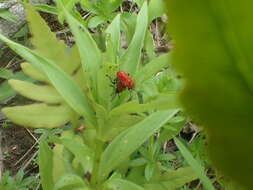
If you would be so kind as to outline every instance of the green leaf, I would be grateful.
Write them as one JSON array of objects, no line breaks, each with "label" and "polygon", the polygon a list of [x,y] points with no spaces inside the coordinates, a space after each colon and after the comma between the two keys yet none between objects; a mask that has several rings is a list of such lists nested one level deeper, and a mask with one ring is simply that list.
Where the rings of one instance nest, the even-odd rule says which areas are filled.
[{"label": "green leaf", "polygon": [[22,106],[7,107],[3,109],[2,110],[2,111],[10,120],[19,125],[26,126],[24,127],[43,128],[51,128],[58,127],[65,124],[66,123],[71,120],[73,116],[73,112],[69,107],[65,106],[51,106],[44,104],[34,104],[30,105]]},{"label": "green leaf", "polygon": [[16,19],[12,13],[8,10],[6,9],[2,9],[4,10],[0,10],[0,17],[6,20],[16,23],[18,23],[17,19]]},{"label": "green leaf", "polygon": [[90,104],[88,99],[83,93],[79,86],[73,81],[69,75],[68,75],[53,62],[43,57],[31,50],[8,39],[2,35],[0,33],[0,39],[4,41],[11,48],[17,53],[22,56],[27,60],[31,62],[37,68],[45,73],[58,92],[59,92],[64,99],[70,106],[71,108],[81,115],[85,117],[88,121],[94,125],[95,123],[95,117],[93,111],[93,109]]},{"label": "green leaf", "polygon": [[32,35],[31,41],[34,46],[35,46],[35,50],[40,53],[40,54],[53,61],[67,73],[73,74],[71,72],[75,71],[80,64],[80,58],[76,47],[74,45],[74,48],[70,48],[65,45],[64,41],[60,40],[57,39],[55,35],[50,29],[46,23],[41,17],[34,9],[31,5],[26,5],[27,14],[27,18],[30,31]]},{"label": "green leaf", "polygon": [[99,26],[101,24],[105,23],[107,20],[102,16],[95,16],[91,18],[90,18],[88,22],[88,28],[95,28]]},{"label": "green leaf", "polygon": [[166,8],[165,1],[163,0],[150,0],[149,5],[149,22],[150,22],[155,19],[163,15],[166,11],[165,6]]},{"label": "green leaf", "polygon": [[172,110],[174,111],[162,111],[151,114],[150,116],[125,131],[115,138],[109,145],[102,154],[100,166],[99,171],[99,180],[105,179],[110,172],[118,166],[122,162],[132,153],[148,139],[153,133],[161,127],[179,111]]},{"label": "green leaf", "polygon": [[47,103],[55,104],[63,102],[63,100],[59,94],[53,87],[46,85],[38,85],[31,83],[23,81],[13,79],[8,81],[12,88],[22,95],[28,98],[33,100],[40,101]]},{"label": "green leaf", "polygon": [[158,188],[159,189],[163,190],[172,189],[176,189],[185,185],[185,184],[197,179],[197,176],[193,169],[189,167],[185,168],[181,168],[176,170],[170,170],[165,172],[161,175],[159,180],[154,183],[150,183],[144,184],[144,187],[148,189],[149,190]]},{"label": "green leaf", "polygon": [[165,54],[155,58],[144,66],[145,67],[140,68],[137,73],[135,79],[136,77],[137,87],[139,83],[140,84],[141,84],[147,80],[154,76],[160,71],[165,68],[169,66],[168,61],[170,59],[171,55],[170,53],[167,53]]},{"label": "green leaf", "polygon": [[79,142],[75,139],[62,138],[61,141],[64,146],[72,153],[73,153],[78,161],[79,162],[80,162],[83,168],[86,172],[91,172],[92,166],[93,154],[89,147],[83,143],[81,142]]},{"label": "green leaf", "polygon": [[141,51],[144,45],[145,36],[148,24],[148,11],[147,2],[145,2],[142,7],[138,15],[136,23],[136,27],[134,35],[128,48],[124,54],[120,59],[120,69],[125,71],[129,73],[130,75],[134,75],[137,70],[139,66],[141,55]]},{"label": "green leaf", "polygon": [[84,190],[88,190],[88,188],[86,184],[85,184],[83,179],[80,177],[76,175],[72,174],[67,174],[62,177],[61,178],[55,185],[55,188],[52,190],[79,190],[77,189]]},{"label": "green leaf", "polygon": [[119,52],[120,46],[120,34],[121,36],[120,31],[121,33],[120,28],[120,23],[121,19],[120,14],[118,14],[107,28],[105,32],[109,35],[112,44],[112,48],[114,51],[114,56],[117,56]]},{"label": "green leaf", "polygon": [[145,168],[144,174],[147,181],[149,181],[152,177],[155,171],[155,166],[156,168],[155,163],[151,163],[151,162],[147,164]]},{"label": "green leaf", "polygon": [[138,185],[133,183],[130,181],[125,180],[121,179],[111,179],[113,180],[109,180],[106,184],[108,187],[114,190],[144,190],[144,188]]},{"label": "green leaf", "polygon": [[102,62],[102,55],[96,43],[93,39],[91,35],[85,27],[68,12],[63,5],[61,1],[57,1],[59,2],[59,6],[63,9],[65,15],[68,23],[75,37],[77,46],[78,46],[79,51],[81,59],[82,66],[84,71],[88,71],[87,72],[92,80],[92,87],[94,91],[93,95],[96,99],[96,88],[97,71],[99,68]]},{"label": "green leaf", "polygon": [[123,12],[121,15],[121,26],[123,31],[126,35],[126,41],[129,45],[134,35],[135,31],[137,15],[133,13]]},{"label": "green leaf", "polygon": [[[102,129],[102,137],[105,142],[108,141],[110,141],[118,135],[123,131],[128,128],[132,126],[141,121],[144,117],[135,115],[115,115],[117,116],[112,116],[108,118],[107,122],[103,128]],[[119,124],[120,122],[120,126]]]},{"label": "green leaf", "polygon": [[33,64],[25,63],[27,62],[23,63],[22,62],[21,67],[22,69],[25,74],[29,75],[32,79],[47,83],[49,83],[50,82],[45,74],[37,69],[35,69],[37,68],[31,65]]},{"label": "green leaf", "polygon": [[117,115],[135,113],[149,111],[154,110],[158,110],[175,109],[179,108],[179,106],[176,93],[173,93],[169,94],[160,94],[149,101],[147,103],[143,104],[138,103],[136,100],[128,102],[117,107],[113,109],[110,113],[111,116],[115,116]]},{"label": "green leaf", "polygon": [[7,79],[8,79],[12,78],[14,74],[13,75],[12,71],[9,70],[4,68],[0,68],[0,78]]},{"label": "green leaf", "polygon": [[56,7],[47,5],[45,4],[34,4],[33,7],[38,10],[44,12],[51,14],[57,15],[58,13],[58,11]]},{"label": "green leaf", "polygon": [[[253,91],[252,58],[253,58],[251,45],[253,40],[252,36],[253,28],[250,23],[253,17],[252,7],[253,5],[252,1],[221,1],[217,0],[205,2],[200,0],[192,2],[186,0],[176,1],[169,0],[167,8],[170,20],[169,24],[170,34],[177,44],[175,50],[173,59],[175,66],[185,79],[185,85],[182,93],[181,100],[186,110],[207,132],[209,143],[208,141],[210,155],[215,166],[223,173],[248,189],[252,190],[253,167],[252,163],[253,157],[253,142],[251,137],[253,120],[252,116],[253,112],[253,106],[252,99]],[[238,160],[244,160],[239,165]]]},{"label": "green leaf", "polygon": [[41,182],[43,189],[44,190],[52,190],[54,186],[53,181],[52,171],[53,165],[53,154],[51,148],[50,148],[45,140],[41,140],[43,141],[40,141],[39,150],[39,168],[40,172]]},{"label": "green leaf", "polygon": [[181,153],[188,163],[192,168],[196,174],[197,174],[206,190],[215,190],[214,186],[212,184],[211,180],[206,176],[204,168],[199,164],[197,160],[195,160],[191,153],[184,145],[181,141],[176,138],[174,138],[174,140]]},{"label": "green leaf", "polygon": [[15,95],[16,93],[7,82],[3,82],[2,84],[1,82],[0,89],[0,102],[4,101],[11,97]]}]

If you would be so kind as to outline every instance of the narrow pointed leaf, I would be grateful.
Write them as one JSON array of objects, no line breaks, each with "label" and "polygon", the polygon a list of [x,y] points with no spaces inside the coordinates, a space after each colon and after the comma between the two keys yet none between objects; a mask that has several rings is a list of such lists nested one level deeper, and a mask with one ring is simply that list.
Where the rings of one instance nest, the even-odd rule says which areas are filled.
[{"label": "narrow pointed leaf", "polygon": [[145,2],[142,7],[138,15],[137,19],[135,32],[130,44],[127,50],[124,55],[120,58],[120,62],[121,66],[120,65],[121,70],[122,70],[126,71],[132,75],[134,75],[139,66],[141,55],[141,51],[144,45],[145,36],[148,24],[148,9],[147,2]]},{"label": "narrow pointed leaf", "polygon": [[213,186],[211,181],[206,175],[203,167],[199,164],[197,160],[195,160],[191,153],[184,145],[179,139],[175,138],[174,139],[174,140],[181,153],[185,159],[192,168],[196,174],[197,174],[206,190],[215,190],[214,186]]},{"label": "narrow pointed leaf", "polygon": [[118,166],[140,146],[156,131],[175,115],[178,111],[172,110],[174,111],[162,111],[151,114],[150,116],[123,132],[112,141],[102,154],[101,159],[99,171],[99,180],[105,179],[110,172]]},{"label": "narrow pointed leaf", "polygon": [[52,170],[53,166],[53,154],[51,148],[50,148],[45,140],[43,140],[40,142],[39,149],[39,168],[40,172],[41,182],[43,189],[44,190],[53,190],[54,185],[53,182]]},{"label": "narrow pointed leaf", "polygon": [[21,64],[21,67],[24,73],[31,77],[32,79],[37,80],[43,82],[49,83],[49,80],[45,74],[37,69],[35,68],[37,67],[31,66],[33,65],[25,62]]}]

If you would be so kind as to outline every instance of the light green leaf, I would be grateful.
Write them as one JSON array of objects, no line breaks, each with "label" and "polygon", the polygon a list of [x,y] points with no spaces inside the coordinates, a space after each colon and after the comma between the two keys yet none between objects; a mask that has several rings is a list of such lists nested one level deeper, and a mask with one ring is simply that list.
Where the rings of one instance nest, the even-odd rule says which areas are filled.
[{"label": "light green leaf", "polygon": [[92,88],[94,92],[93,94],[96,99],[96,90],[97,86],[96,85],[97,75],[97,71],[102,63],[102,55],[99,49],[88,30],[77,20],[66,10],[61,1],[58,1],[60,6],[63,10],[66,17],[66,19],[75,37],[77,46],[78,46],[79,51],[81,59],[82,66],[84,71],[88,71],[87,72],[92,80]]},{"label": "light green leaf", "polygon": [[145,36],[147,28],[148,22],[148,11],[147,2],[145,2],[142,7],[138,15],[136,23],[136,27],[134,35],[128,48],[124,54],[120,59],[120,69],[125,71],[129,73],[130,75],[134,75],[137,70],[139,66],[141,55],[141,51],[144,45]]},{"label": "light green leaf", "polygon": [[54,186],[53,181],[52,171],[53,165],[53,154],[51,148],[50,148],[45,140],[41,140],[43,141],[40,141],[39,150],[39,166],[41,182],[43,189],[44,190],[52,190]]},{"label": "light green leaf", "polygon": [[44,4],[33,4],[33,7],[38,10],[44,12],[51,14],[57,15],[58,13],[58,11],[56,7]]},{"label": "light green leaf", "polygon": [[[192,2],[185,0],[175,1],[169,0],[167,7],[168,11],[170,35],[176,41],[176,46],[173,59],[175,66],[185,79],[185,86],[181,98],[183,104],[187,112],[206,130],[209,142],[208,141],[210,155],[216,168],[236,182],[243,185],[249,190],[253,189],[252,179],[253,175],[252,171],[253,167],[252,163],[253,157],[253,143],[251,135],[253,132],[252,123],[253,125],[253,103],[252,99],[253,95],[253,61],[252,48],[253,36],[252,38],[253,27],[249,24],[252,20],[253,16],[252,8],[253,2],[248,0],[238,2],[233,0],[223,1],[215,0],[206,2],[199,0]],[[244,160],[239,165],[238,160]]]},{"label": "light green leaf", "polygon": [[72,153],[74,154],[77,160],[82,166],[85,171],[88,172],[88,171],[91,172],[92,167],[93,153],[88,146],[83,143],[78,141],[75,139],[62,138],[61,141],[64,146]]},{"label": "light green leaf", "polygon": [[190,151],[186,148],[182,142],[176,138],[174,138],[174,140],[181,153],[188,163],[192,168],[196,174],[197,174],[206,190],[215,190],[214,186],[213,186],[211,181],[206,175],[204,169],[192,155]]},{"label": "light green leaf", "polygon": [[49,83],[49,81],[46,75],[42,72],[37,69],[35,68],[37,67],[31,66],[33,65],[25,62],[21,64],[21,67],[24,73],[30,76],[32,79],[47,83]]},{"label": "light green leaf", "polygon": [[109,180],[106,185],[110,188],[114,190],[144,190],[144,188],[134,183],[133,183],[130,181],[125,180],[121,179],[111,179],[113,180]]},{"label": "light green leaf", "polygon": [[77,84],[73,81],[69,75],[68,75],[61,69],[50,60],[47,59],[43,57],[31,50],[8,39],[2,35],[0,33],[0,39],[7,43],[7,45],[11,48],[17,53],[33,64],[38,69],[43,71],[47,76],[56,89],[70,106],[74,110],[78,113],[83,116],[90,122],[94,125],[95,121],[95,117],[93,111],[93,109],[90,104],[88,99],[83,93]]},{"label": "light green leaf", "polygon": [[88,188],[86,184],[85,184],[83,179],[80,177],[76,175],[72,174],[67,174],[62,177],[61,178],[55,185],[54,189],[52,190],[79,190],[77,189],[84,190],[88,190]]},{"label": "light green leaf", "polygon": [[63,100],[59,93],[52,87],[47,85],[38,85],[28,82],[17,80],[12,79],[8,81],[12,88],[22,95],[28,98],[33,100],[40,101],[47,103],[55,104],[63,102]]},{"label": "light green leaf", "polygon": [[0,10],[0,17],[4,19],[12,22],[17,24],[18,22],[14,15],[8,10],[7,9],[4,9]]},{"label": "light green leaf", "polygon": [[185,184],[197,179],[197,176],[193,169],[189,167],[185,167],[187,168],[182,168],[175,170],[170,170],[163,173],[160,178],[157,182],[148,184],[144,184],[144,187],[151,190],[153,186],[153,188],[157,186],[158,189],[158,187],[163,190],[172,189],[176,189],[185,185]]},{"label": "light green leaf", "polygon": [[7,79],[8,79],[12,78],[14,74],[13,75],[12,71],[9,70],[4,68],[0,68],[0,78]]},{"label": "light green leaf", "polygon": [[105,142],[108,141],[110,141],[118,135],[123,131],[128,128],[132,126],[141,121],[144,117],[140,116],[132,115],[117,115],[115,116],[111,116],[108,120],[106,124],[102,129],[102,137]]},{"label": "light green leaf", "polygon": [[152,177],[155,171],[155,166],[156,168],[155,163],[151,163],[151,162],[147,164],[145,168],[144,174],[147,181],[149,181]]},{"label": "light green leaf", "polygon": [[162,111],[151,114],[150,116],[125,131],[115,138],[104,151],[101,157],[101,161],[99,171],[99,180],[102,180],[107,177],[107,175],[129,156],[132,153],[140,146],[157,130],[161,127],[179,111],[174,110],[172,111]]},{"label": "light green leaf", "polygon": [[53,61],[67,73],[73,74],[72,73],[73,71],[77,69],[77,68],[80,64],[80,59],[77,48],[74,45],[74,48],[70,48],[65,45],[64,41],[60,40],[57,39],[55,35],[50,29],[46,23],[41,17],[34,9],[31,5],[26,5],[27,14],[27,18],[30,31],[32,35],[31,41],[34,46],[36,51],[40,53],[40,54]]},{"label": "light green leaf", "polygon": [[95,16],[91,18],[90,18],[88,22],[88,28],[95,28],[99,26],[101,24],[105,23],[107,20],[102,16]]},{"label": "light green leaf", "polygon": [[110,113],[111,116],[115,116],[117,115],[134,113],[143,112],[153,110],[161,110],[172,109],[176,109],[180,107],[177,99],[177,95],[176,93],[173,93],[169,94],[160,94],[152,99],[146,103],[142,104],[138,103],[136,100],[128,102],[117,107],[113,109]]},{"label": "light green leaf", "polygon": [[135,31],[137,15],[134,13],[123,12],[121,15],[121,26],[123,31],[126,35],[126,41],[129,45],[134,35]]},{"label": "light green leaf", "polygon": [[140,84],[141,84],[152,77],[160,71],[165,68],[169,66],[168,61],[169,60],[171,55],[170,53],[167,53],[165,54],[155,58],[144,66],[145,67],[140,68],[137,73],[135,79],[136,77],[137,87],[139,83]]},{"label": "light green leaf", "polygon": [[7,82],[3,82],[2,84],[1,82],[0,89],[0,102],[4,101],[11,97],[15,95],[16,93]]},{"label": "light green leaf", "polygon": [[150,0],[149,5],[149,22],[150,22],[155,19],[163,15],[163,13],[164,15],[166,11],[165,7],[166,9],[166,5],[164,0]]},{"label": "light green leaf", "polygon": [[107,28],[105,32],[109,35],[113,47],[112,48],[114,51],[114,56],[117,56],[119,52],[120,44],[120,34],[121,36],[120,31],[121,33],[120,28],[120,23],[121,19],[120,14],[118,14]]},{"label": "light green leaf", "polygon": [[58,127],[65,124],[66,123],[72,119],[74,113],[73,112],[69,107],[65,106],[51,106],[44,104],[34,104],[30,105],[22,106],[7,107],[3,109],[2,110],[2,111],[6,116],[8,118],[15,123],[26,127],[41,128],[51,128]]}]

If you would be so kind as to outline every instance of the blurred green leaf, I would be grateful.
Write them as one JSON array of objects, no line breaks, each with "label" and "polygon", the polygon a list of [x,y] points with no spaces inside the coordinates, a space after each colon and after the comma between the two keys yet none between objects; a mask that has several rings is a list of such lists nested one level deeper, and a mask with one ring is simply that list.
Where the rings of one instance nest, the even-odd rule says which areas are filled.
[{"label": "blurred green leaf", "polygon": [[33,4],[34,8],[40,11],[45,12],[51,14],[57,15],[58,13],[58,11],[56,7],[44,4],[34,4],[34,6]]},{"label": "blurred green leaf", "polygon": [[6,20],[10,21],[14,23],[18,23],[17,19],[15,17],[10,11],[6,9],[2,9],[1,11],[0,9],[0,17]]},{"label": "blurred green leaf", "polygon": [[87,190],[89,189],[82,178],[76,175],[72,174],[67,174],[62,177],[61,178],[55,185],[54,189],[52,190]]},{"label": "blurred green leaf", "polygon": [[[252,9],[253,5],[252,1],[246,0],[238,2],[233,0],[223,1],[216,0],[206,2],[199,0],[192,2],[185,0],[175,1],[169,0],[167,7],[167,12],[170,20],[169,25],[170,34],[176,43],[173,60],[175,66],[185,79],[185,86],[181,98],[183,104],[187,112],[206,129],[209,141],[208,143],[210,155],[215,166],[222,172],[250,190],[252,189],[253,167],[252,163],[253,157],[253,144],[251,136],[253,131],[252,127],[253,121],[252,115],[253,111],[252,96],[253,87],[252,62],[253,58],[252,51],[252,47],[253,37],[252,36],[253,28],[250,24],[253,17]],[[239,165],[238,160],[243,160]]]}]

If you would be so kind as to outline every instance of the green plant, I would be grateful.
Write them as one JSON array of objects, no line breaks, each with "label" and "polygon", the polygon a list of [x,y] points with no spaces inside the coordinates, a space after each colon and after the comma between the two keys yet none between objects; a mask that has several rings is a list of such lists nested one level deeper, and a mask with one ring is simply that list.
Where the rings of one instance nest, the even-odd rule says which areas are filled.
[{"label": "green plant", "polygon": [[169,27],[172,36],[176,42],[176,48],[174,54],[175,67],[182,73],[185,79],[185,86],[181,98],[181,100],[188,113],[197,121],[203,125],[208,135],[209,143],[209,151],[213,162],[220,171],[241,185],[250,190],[253,186],[251,181],[253,176],[252,172],[253,146],[251,135],[253,131],[252,126],[253,120],[251,116],[253,112],[252,97],[253,80],[252,75],[252,35],[253,27],[249,24],[253,17],[252,9],[253,3],[248,0],[238,2],[234,1],[186,1],[188,0],[174,1],[168,1],[168,15],[171,20]]},{"label": "green plant", "polygon": [[[127,49],[122,49],[120,40],[121,30],[121,18],[118,14],[105,31],[105,52],[100,49],[83,23],[74,17],[62,1],[57,1],[59,7],[62,11],[76,40],[76,44],[71,48],[66,46],[62,41],[58,41],[36,11],[30,6],[26,6],[30,30],[33,36],[31,40],[35,48],[34,51],[12,41],[0,34],[0,39],[4,41],[28,62],[21,65],[24,72],[38,82],[32,83],[16,80],[9,80],[9,84],[22,95],[37,102],[29,105],[8,107],[1,110],[9,119],[18,124],[28,127],[52,129],[69,123],[68,127],[62,131],[60,137],[49,135],[41,139],[39,149],[39,162],[41,182],[43,190],[82,190],[95,189],[112,190],[145,189],[150,190],[155,188],[163,190],[169,188],[174,189],[182,186],[186,183],[196,179],[196,175],[192,168],[188,167],[175,170],[163,167],[162,162],[169,158],[160,152],[160,144],[166,140],[174,138],[183,126],[184,120],[179,114],[180,107],[177,102],[177,85],[172,85],[167,88],[163,86],[164,76],[156,77],[157,72],[168,69],[167,60],[170,54],[166,54],[147,61],[141,59],[146,34],[148,26],[148,9],[147,2],[144,3],[137,17],[135,31]],[[133,79],[136,87],[131,91],[126,89],[120,93],[115,92],[115,87],[110,79],[115,79],[118,70],[122,70],[128,73]],[[139,167],[134,167],[133,163],[138,157],[137,152],[142,152],[142,157],[148,161]],[[154,141],[155,133],[160,133],[159,141]],[[54,142],[53,150],[48,144]]]},{"label": "green plant", "polygon": [[0,181],[0,189],[3,190],[33,190],[37,184],[38,183],[38,179],[34,177],[24,177],[24,173],[23,170],[19,170],[15,177],[16,178],[11,177],[10,173],[9,172],[5,172],[2,177]]}]

